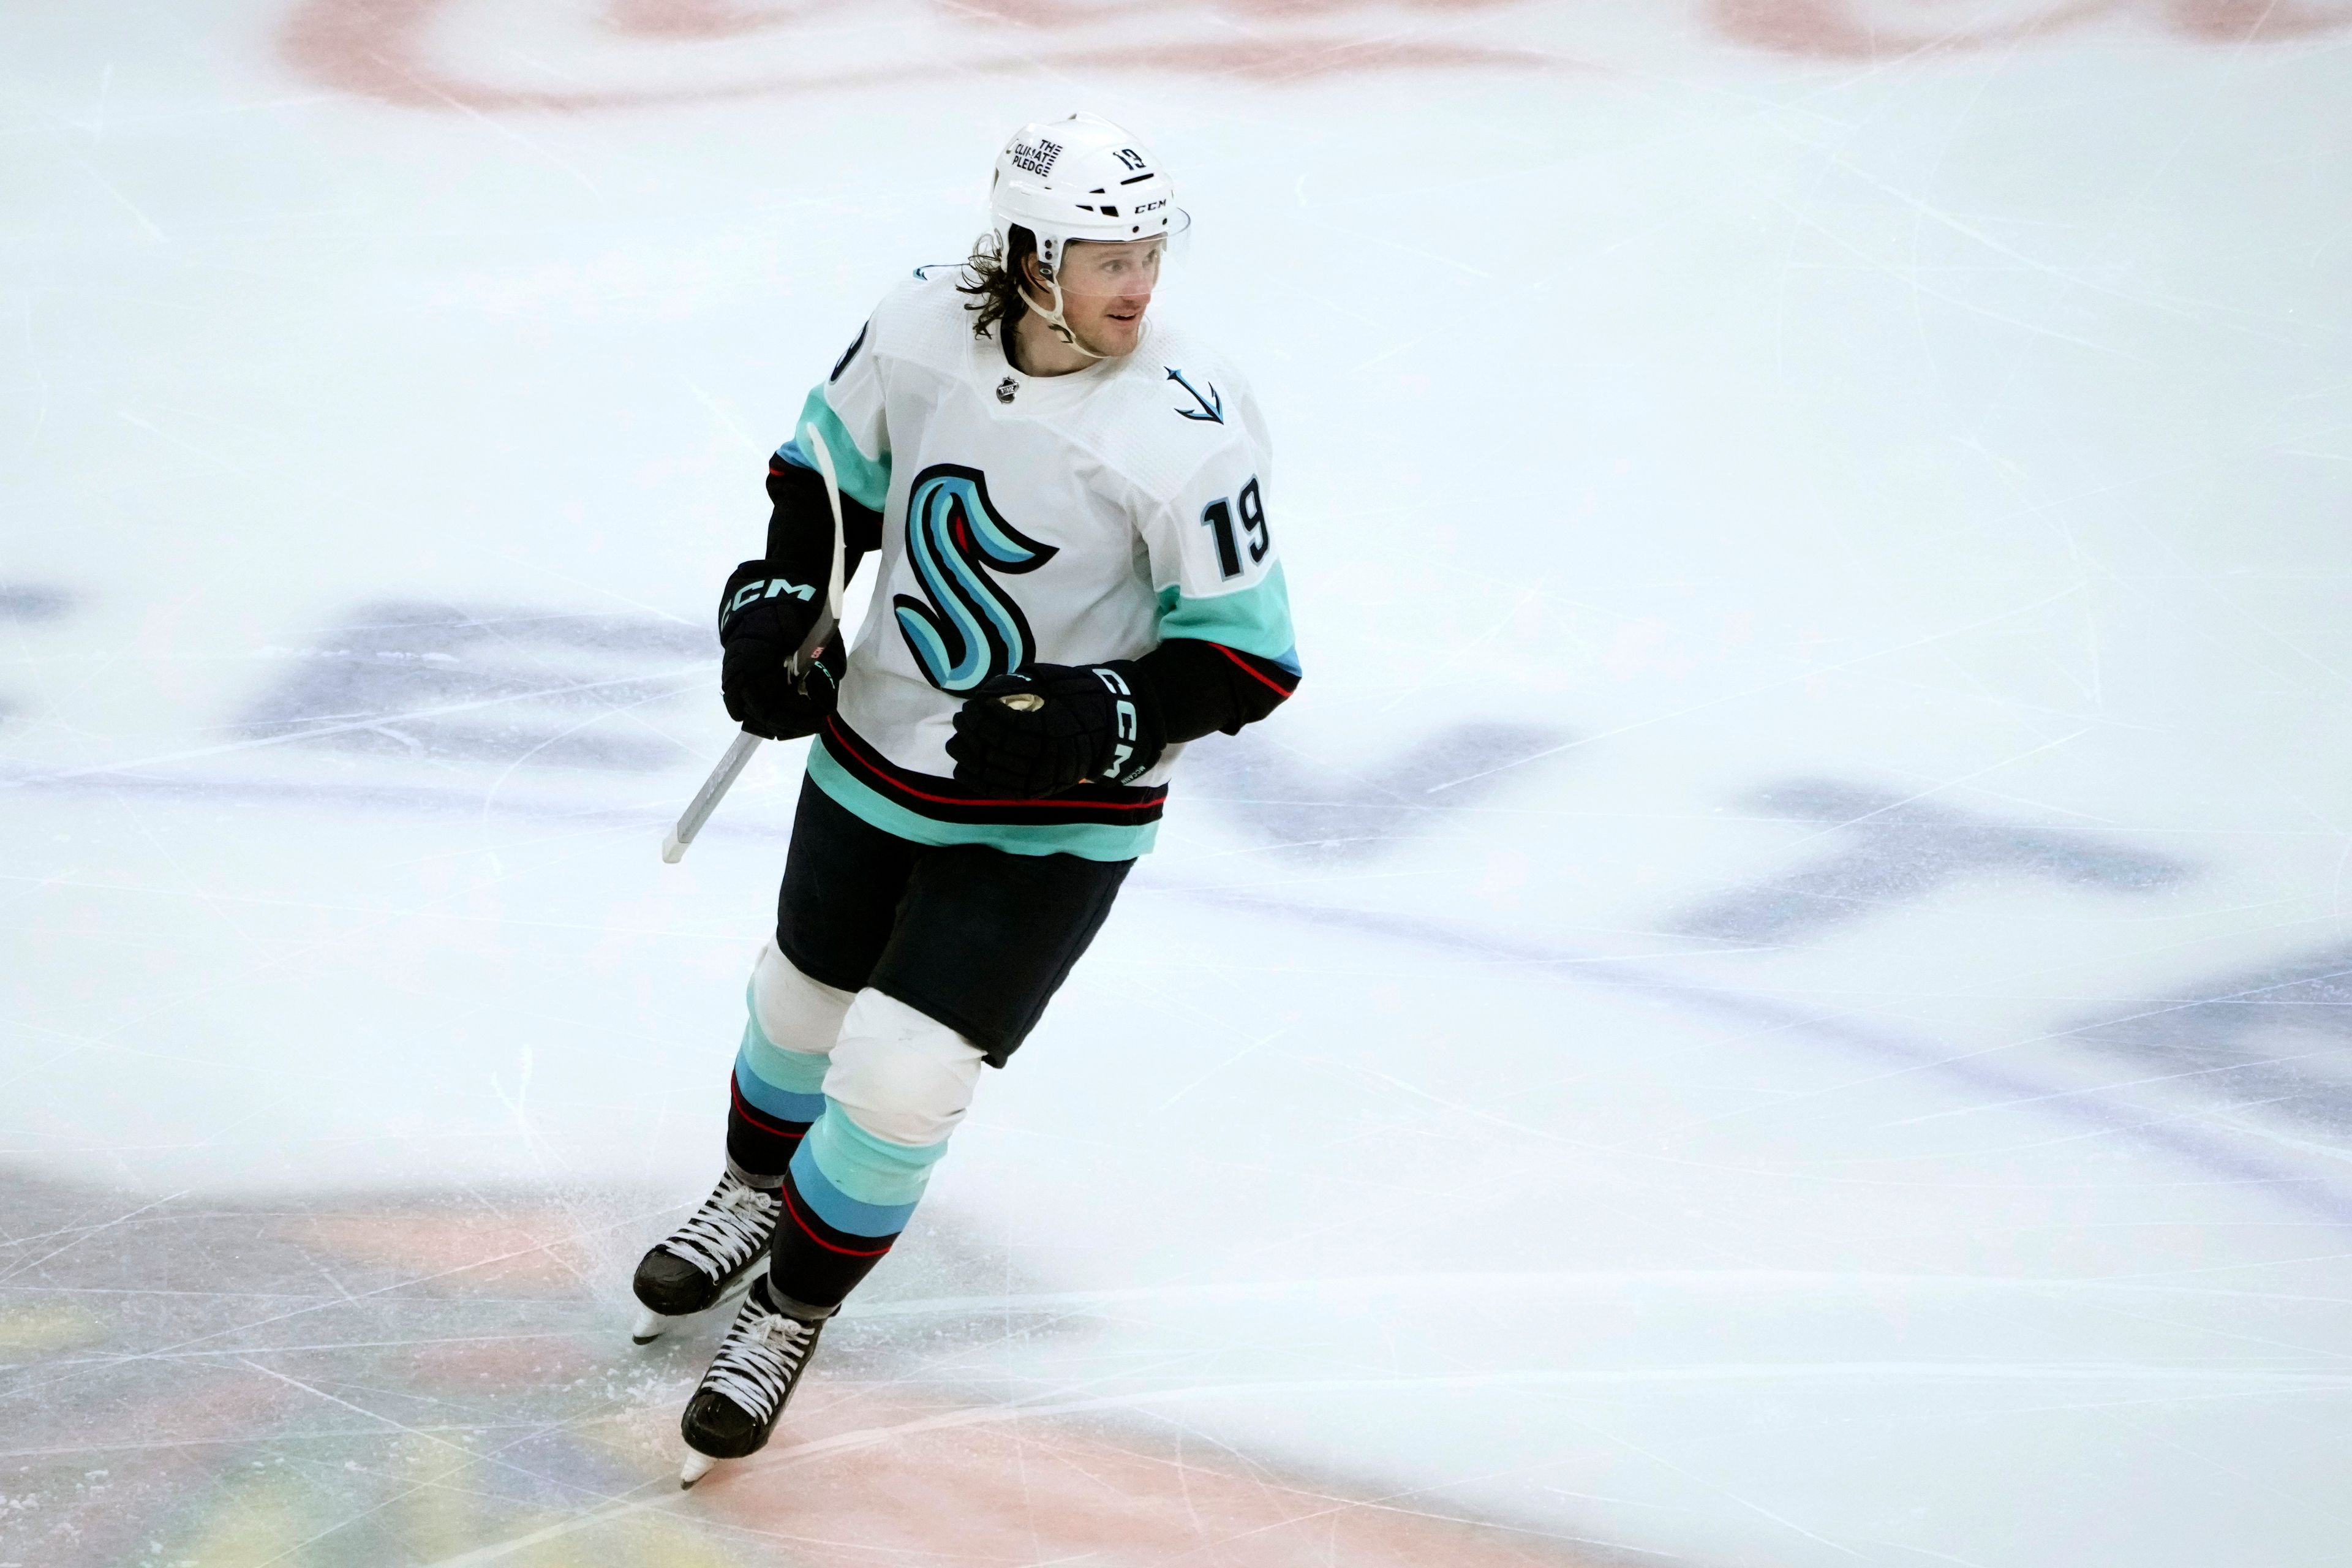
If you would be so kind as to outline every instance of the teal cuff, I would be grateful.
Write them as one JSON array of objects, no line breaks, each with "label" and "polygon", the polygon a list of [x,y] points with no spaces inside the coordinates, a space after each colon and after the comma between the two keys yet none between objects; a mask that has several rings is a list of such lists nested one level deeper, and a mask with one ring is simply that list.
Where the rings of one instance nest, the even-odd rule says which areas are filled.
[{"label": "teal cuff", "polygon": [[1192,638],[1214,643],[1268,660],[1295,672],[1298,667],[1283,564],[1278,560],[1257,584],[1230,593],[1202,598],[1187,597],[1174,585],[1158,591],[1158,630],[1160,639]]}]

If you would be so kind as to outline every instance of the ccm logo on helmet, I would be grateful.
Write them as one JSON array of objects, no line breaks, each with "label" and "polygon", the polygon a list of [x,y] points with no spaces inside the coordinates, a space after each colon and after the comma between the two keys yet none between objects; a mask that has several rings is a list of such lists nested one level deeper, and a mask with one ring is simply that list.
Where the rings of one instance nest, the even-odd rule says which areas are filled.
[{"label": "ccm logo on helmet", "polygon": [[1131,216],[1139,216],[1166,206],[1168,203],[1166,199],[1154,201],[1132,205],[1129,210]]},{"label": "ccm logo on helmet", "polygon": [[1065,149],[1061,144],[1042,138],[1034,144],[1016,142],[1010,153],[1013,165],[1041,177],[1049,175],[1054,165]]}]

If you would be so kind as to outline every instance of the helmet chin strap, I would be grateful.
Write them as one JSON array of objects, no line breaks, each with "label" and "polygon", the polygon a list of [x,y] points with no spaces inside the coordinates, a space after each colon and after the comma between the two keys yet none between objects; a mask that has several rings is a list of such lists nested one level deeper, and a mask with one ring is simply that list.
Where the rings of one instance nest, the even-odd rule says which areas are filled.
[{"label": "helmet chin strap", "polygon": [[1057,277],[1049,277],[1048,282],[1053,293],[1053,304],[1050,310],[1032,297],[1025,285],[1019,290],[1023,301],[1063,343],[1090,359],[1100,360],[1114,357],[1091,349],[1079,341],[1066,321],[1063,298]]}]

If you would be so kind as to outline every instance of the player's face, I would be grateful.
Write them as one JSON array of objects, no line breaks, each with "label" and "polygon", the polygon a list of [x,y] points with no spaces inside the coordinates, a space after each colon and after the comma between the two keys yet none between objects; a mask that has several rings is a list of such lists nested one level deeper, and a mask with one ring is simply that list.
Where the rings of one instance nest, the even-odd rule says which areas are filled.
[{"label": "player's face", "polygon": [[1156,238],[1121,243],[1083,242],[1069,244],[1065,252],[1061,280],[1065,320],[1082,342],[1097,353],[1115,357],[1132,352],[1139,340],[1144,316],[1160,275],[1164,239]]}]

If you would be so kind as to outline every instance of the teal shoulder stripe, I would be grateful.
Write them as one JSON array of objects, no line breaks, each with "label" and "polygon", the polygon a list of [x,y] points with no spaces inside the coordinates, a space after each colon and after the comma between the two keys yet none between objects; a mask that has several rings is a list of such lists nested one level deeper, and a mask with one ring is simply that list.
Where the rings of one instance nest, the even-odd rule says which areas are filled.
[{"label": "teal shoulder stripe", "polygon": [[797,444],[801,428],[813,424],[824,439],[835,467],[842,495],[876,512],[883,510],[889,487],[890,458],[887,452],[877,459],[866,458],[832,407],[821,384],[809,392],[793,432],[793,444]]},{"label": "teal shoulder stripe", "polygon": [[1160,591],[1158,636],[1163,640],[1183,637],[1212,641],[1296,669],[1296,644],[1282,564],[1278,561],[1264,579],[1251,587],[1204,598],[1188,598],[1174,585]]},{"label": "teal shoulder stripe", "polygon": [[947,823],[924,817],[884,797],[845,770],[820,743],[809,748],[807,768],[810,778],[835,802],[869,825],[911,842],[930,846],[982,845],[1017,855],[1040,856],[1062,853],[1100,861],[1129,860],[1150,851],[1156,838],[1157,822],[1132,826],[1097,824],[1034,825]]}]

